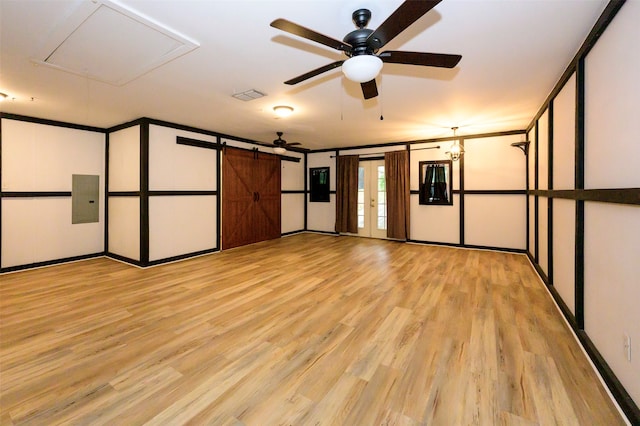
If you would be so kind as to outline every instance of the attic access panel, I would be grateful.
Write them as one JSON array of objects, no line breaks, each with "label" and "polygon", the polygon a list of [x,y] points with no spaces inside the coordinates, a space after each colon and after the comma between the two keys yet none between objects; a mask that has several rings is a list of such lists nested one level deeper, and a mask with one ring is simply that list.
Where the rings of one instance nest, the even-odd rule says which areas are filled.
[{"label": "attic access panel", "polygon": [[34,62],[111,84],[121,86],[162,65],[197,48],[199,45],[174,31],[110,0],[94,1],[84,0],[70,16],[58,26]]}]

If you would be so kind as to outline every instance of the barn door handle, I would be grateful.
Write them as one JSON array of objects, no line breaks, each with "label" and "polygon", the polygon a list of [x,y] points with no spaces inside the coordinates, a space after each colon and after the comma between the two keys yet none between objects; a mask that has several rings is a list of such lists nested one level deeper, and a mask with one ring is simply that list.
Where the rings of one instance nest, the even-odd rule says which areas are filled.
[{"label": "barn door handle", "polygon": [[261,200],[260,199],[260,193],[259,192],[255,193],[257,194],[257,201]]}]

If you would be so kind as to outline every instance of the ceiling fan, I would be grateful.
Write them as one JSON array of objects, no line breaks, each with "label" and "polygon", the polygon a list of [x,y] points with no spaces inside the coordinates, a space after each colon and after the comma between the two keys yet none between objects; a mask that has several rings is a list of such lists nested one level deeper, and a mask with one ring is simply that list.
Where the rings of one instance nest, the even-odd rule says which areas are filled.
[{"label": "ceiling fan", "polygon": [[284,154],[286,151],[287,147],[298,145],[302,145],[298,142],[288,143],[287,141],[282,139],[283,132],[280,131],[276,132],[276,133],[278,137],[277,139],[273,140],[274,152],[277,154]]},{"label": "ceiling fan", "polygon": [[276,19],[269,25],[273,27],[316,42],[343,52],[349,59],[334,62],[308,72],[285,82],[285,84],[294,85],[328,71],[341,66],[343,72],[347,78],[361,84],[362,91],[365,99],[370,99],[377,96],[378,92],[375,78],[381,70],[383,62],[390,63],[451,68],[455,67],[461,59],[461,55],[429,53],[402,51],[387,51],[376,54],[379,50],[400,33],[438,4],[441,0],[406,0],[374,31],[366,28],[372,13],[367,9],[359,9],[353,12],[352,17],[353,21],[358,28],[346,35],[342,41],[324,35],[284,19]]}]

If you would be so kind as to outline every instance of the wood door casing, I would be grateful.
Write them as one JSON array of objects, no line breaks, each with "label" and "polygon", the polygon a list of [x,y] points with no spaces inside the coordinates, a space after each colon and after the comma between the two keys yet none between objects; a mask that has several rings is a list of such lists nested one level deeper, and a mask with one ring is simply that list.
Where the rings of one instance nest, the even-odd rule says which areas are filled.
[{"label": "wood door casing", "polygon": [[222,248],[226,249],[269,239],[279,238],[281,234],[281,211],[280,158],[276,156],[244,150],[230,148],[226,148],[223,155],[222,200]]}]

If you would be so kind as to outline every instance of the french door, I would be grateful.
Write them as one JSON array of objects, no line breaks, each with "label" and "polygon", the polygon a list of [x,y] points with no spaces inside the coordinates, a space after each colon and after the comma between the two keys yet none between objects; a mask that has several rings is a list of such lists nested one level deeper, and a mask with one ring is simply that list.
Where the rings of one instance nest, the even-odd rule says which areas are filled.
[{"label": "french door", "polygon": [[373,160],[371,161],[360,161],[358,172],[358,236],[377,238],[387,238],[387,203],[384,160]]}]

